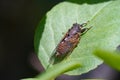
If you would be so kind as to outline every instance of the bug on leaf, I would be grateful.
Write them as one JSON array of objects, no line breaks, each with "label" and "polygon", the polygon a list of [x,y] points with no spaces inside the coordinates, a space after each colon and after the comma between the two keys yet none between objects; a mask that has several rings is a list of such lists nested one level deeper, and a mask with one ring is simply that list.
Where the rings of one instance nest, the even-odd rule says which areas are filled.
[{"label": "bug on leaf", "polygon": [[84,28],[84,27],[87,23],[80,24],[76,23],[74,23],[71,29],[68,30],[68,31],[62,39],[58,44],[53,53],[51,57],[50,58],[50,64],[55,64],[61,61],[66,58],[66,57],[70,55],[70,53],[74,50],[75,46],[76,48],[78,44],[82,35],[86,33],[91,27],[89,28]]}]

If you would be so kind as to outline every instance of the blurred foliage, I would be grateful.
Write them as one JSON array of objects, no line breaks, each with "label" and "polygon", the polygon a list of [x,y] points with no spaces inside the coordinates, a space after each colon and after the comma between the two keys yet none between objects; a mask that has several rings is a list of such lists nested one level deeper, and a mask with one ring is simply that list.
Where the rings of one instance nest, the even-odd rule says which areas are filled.
[{"label": "blurred foliage", "polygon": [[[44,18],[40,23],[36,31],[34,45],[35,43],[35,49],[40,60],[44,68],[48,68],[47,67],[49,64],[49,59],[52,53],[59,42],[63,36],[62,33],[67,31],[72,25],[72,24],[76,22],[81,24],[85,22],[89,21],[87,26],[85,27],[93,26],[86,34],[82,36],[80,42],[76,48],[72,53],[70,56],[70,58],[68,59],[69,62],[74,61],[81,62],[79,63],[83,66],[78,69],[68,72],[65,74],[73,75],[77,75],[85,73],[95,68],[103,62],[92,54],[97,48],[99,49],[103,49],[109,51],[114,51],[116,47],[120,42],[120,37],[118,36],[120,33],[120,26],[119,28],[120,22],[119,23],[120,14],[118,13],[120,10],[120,4],[119,6],[120,1],[119,0],[115,1],[105,1],[101,0],[101,2],[99,1],[100,3],[93,1],[94,4],[89,4],[89,2],[90,0],[84,4],[77,4],[69,2],[63,2],[59,4],[54,7],[46,14]],[[57,73],[55,74],[51,73],[51,69],[50,72],[46,73],[47,74],[52,77],[52,76],[56,77],[61,74]],[[60,68],[62,68],[68,63],[63,63],[65,64],[59,65],[58,71],[59,73]],[[47,77],[46,74],[44,77],[48,78]],[[101,52],[103,51],[99,51],[96,53]],[[67,70],[69,67],[65,69]],[[67,60],[63,60],[66,61],[68,61]]]}]

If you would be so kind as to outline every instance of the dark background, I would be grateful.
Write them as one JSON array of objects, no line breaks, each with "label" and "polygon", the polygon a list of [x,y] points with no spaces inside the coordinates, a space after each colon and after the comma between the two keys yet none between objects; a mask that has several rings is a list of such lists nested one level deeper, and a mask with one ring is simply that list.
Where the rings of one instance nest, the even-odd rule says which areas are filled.
[{"label": "dark background", "polygon": [[[44,1],[36,0],[0,0],[0,80],[20,80],[18,79],[33,77],[38,74],[38,73],[43,71],[43,69],[40,65],[38,60],[35,54],[34,53],[34,48],[33,44],[34,34],[36,27],[44,14],[49,10],[56,4],[64,0],[42,0]],[[88,73],[81,76],[69,76],[63,75],[57,78],[57,80],[79,80],[83,78],[104,78],[110,80],[114,80],[119,78],[119,76],[118,72],[105,65],[101,65],[95,70],[91,71]],[[83,0],[83,4],[84,2],[86,0]]]}]

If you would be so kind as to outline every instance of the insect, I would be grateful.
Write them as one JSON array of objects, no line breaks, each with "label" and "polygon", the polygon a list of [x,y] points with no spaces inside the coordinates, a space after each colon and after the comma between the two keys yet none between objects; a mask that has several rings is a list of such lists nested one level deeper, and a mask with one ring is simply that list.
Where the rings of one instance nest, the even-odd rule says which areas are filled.
[{"label": "insect", "polygon": [[55,64],[61,61],[66,58],[66,57],[70,55],[70,53],[74,50],[75,46],[76,48],[78,44],[82,35],[86,33],[91,27],[89,28],[84,28],[84,27],[87,23],[80,24],[76,23],[74,23],[71,29],[68,30],[68,31],[62,39],[58,44],[56,48],[55,49],[55,50],[50,58],[50,62],[51,64]]}]

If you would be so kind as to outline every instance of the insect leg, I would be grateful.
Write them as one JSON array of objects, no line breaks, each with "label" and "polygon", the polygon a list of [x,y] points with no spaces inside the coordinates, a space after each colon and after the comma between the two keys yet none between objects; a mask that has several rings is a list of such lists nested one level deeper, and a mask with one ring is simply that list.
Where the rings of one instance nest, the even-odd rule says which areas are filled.
[{"label": "insect leg", "polygon": [[89,21],[85,22],[87,23],[82,23],[81,25],[82,27],[86,26]]},{"label": "insect leg", "polygon": [[88,28],[83,28],[81,31],[81,36],[85,34],[86,32],[92,28],[92,26]]},{"label": "insect leg", "polygon": [[82,23],[81,26],[83,27],[87,25],[87,23]]}]

